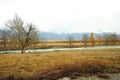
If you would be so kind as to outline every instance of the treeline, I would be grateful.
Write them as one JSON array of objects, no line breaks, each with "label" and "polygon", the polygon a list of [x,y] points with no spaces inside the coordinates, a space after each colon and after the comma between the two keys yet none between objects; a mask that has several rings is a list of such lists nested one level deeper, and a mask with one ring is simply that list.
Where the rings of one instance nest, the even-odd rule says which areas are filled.
[{"label": "treeline", "polygon": [[102,45],[119,45],[120,43],[120,35],[117,35],[116,33],[102,34],[98,34],[96,37],[96,39],[93,32],[92,31],[89,37],[87,34],[84,34],[82,38],[82,42],[84,43],[84,46],[91,45],[89,46]]},{"label": "treeline", "polygon": [[[99,34],[95,37],[93,32],[91,32],[90,35],[86,34],[85,33],[82,37],[82,40],[79,41],[79,43],[84,43],[80,45],[82,46],[86,46],[84,47],[91,46],[95,46],[108,45],[120,45],[120,35],[119,35],[115,33],[111,33],[107,34],[109,33],[105,34]],[[76,43],[73,37],[71,36],[68,37],[69,46],[71,47],[75,47],[74,43]],[[78,42],[77,41],[77,43],[78,43]]]}]

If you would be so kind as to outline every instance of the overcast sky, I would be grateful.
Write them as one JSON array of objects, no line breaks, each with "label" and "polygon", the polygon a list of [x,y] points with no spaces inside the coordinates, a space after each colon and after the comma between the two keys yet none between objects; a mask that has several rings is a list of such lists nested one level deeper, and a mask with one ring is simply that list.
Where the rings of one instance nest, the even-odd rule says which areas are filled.
[{"label": "overcast sky", "polygon": [[24,21],[34,23],[40,31],[44,31],[61,33],[80,32],[120,32],[120,0],[0,0],[0,28],[6,27],[4,25],[7,20],[13,19],[14,15],[16,14],[21,17]]}]

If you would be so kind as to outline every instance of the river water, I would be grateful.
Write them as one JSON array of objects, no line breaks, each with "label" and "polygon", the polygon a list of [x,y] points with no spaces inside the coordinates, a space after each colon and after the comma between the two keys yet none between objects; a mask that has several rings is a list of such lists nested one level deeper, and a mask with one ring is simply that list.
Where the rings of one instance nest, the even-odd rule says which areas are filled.
[{"label": "river water", "polygon": [[[26,50],[26,52],[31,52],[29,53],[38,52],[45,52],[56,51],[69,50],[88,50],[101,49],[108,49],[112,48],[110,49],[114,48],[112,49],[116,48],[120,48],[120,46],[98,46],[94,47],[87,47],[73,48],[57,48],[43,49],[36,49]],[[22,51],[20,50],[7,50],[3,51],[0,51],[0,53],[20,53]]]}]

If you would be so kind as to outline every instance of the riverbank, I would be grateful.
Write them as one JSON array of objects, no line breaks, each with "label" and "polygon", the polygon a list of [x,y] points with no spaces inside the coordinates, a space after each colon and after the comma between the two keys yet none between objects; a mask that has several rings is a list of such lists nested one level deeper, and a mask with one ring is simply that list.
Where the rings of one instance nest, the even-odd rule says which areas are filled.
[{"label": "riverbank", "polygon": [[42,52],[34,54],[0,54],[0,77],[8,80],[12,78],[12,80],[17,79],[17,80],[21,79],[22,80],[31,80],[29,79],[42,80],[44,79],[49,80],[56,80],[67,76],[68,77],[73,76],[78,76],[87,74],[91,74],[92,75],[102,73],[100,74],[113,73],[120,73],[120,49],[103,49],[97,50],[99,49],[95,49],[91,50],[71,50],[61,51],[57,50],[57,51],[44,52],[45,53],[46,54],[42,54],[43,52]]},{"label": "riverbank", "polygon": [[[93,46],[91,47],[86,47],[72,48],[56,48],[42,49],[36,49],[26,50],[27,53],[33,53],[46,52],[56,51],[60,51],[73,50],[89,50],[102,49],[120,49],[120,46]],[[1,50],[0,53],[20,53],[22,51],[20,50]]]}]

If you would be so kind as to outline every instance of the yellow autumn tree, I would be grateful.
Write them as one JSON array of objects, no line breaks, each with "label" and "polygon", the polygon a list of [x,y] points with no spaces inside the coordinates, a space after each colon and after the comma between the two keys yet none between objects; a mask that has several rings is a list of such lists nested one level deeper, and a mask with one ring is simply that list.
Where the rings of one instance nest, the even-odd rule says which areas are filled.
[{"label": "yellow autumn tree", "polygon": [[97,38],[98,45],[101,45],[102,43],[102,36],[100,35],[98,35]]},{"label": "yellow autumn tree", "polygon": [[94,37],[94,34],[95,33],[91,32],[90,37],[90,43],[93,47],[95,43]]}]

